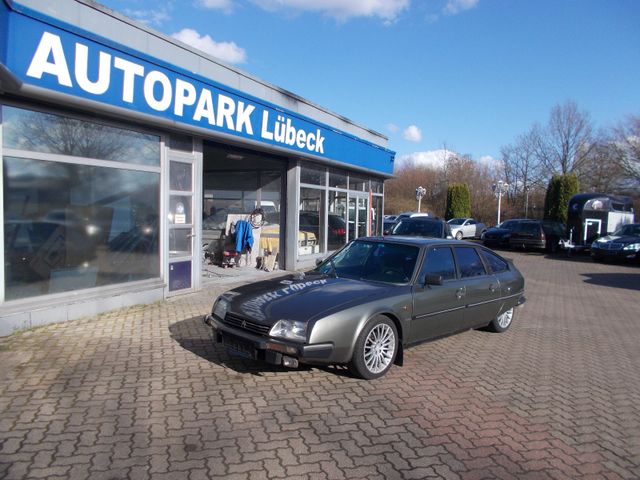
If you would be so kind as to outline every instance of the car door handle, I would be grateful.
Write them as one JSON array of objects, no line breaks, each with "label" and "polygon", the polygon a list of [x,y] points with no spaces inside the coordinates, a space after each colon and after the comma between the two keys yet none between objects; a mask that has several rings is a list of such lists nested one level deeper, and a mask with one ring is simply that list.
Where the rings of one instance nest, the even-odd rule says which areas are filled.
[{"label": "car door handle", "polygon": [[456,290],[456,297],[459,299],[461,299],[465,294],[466,287],[461,287]]}]

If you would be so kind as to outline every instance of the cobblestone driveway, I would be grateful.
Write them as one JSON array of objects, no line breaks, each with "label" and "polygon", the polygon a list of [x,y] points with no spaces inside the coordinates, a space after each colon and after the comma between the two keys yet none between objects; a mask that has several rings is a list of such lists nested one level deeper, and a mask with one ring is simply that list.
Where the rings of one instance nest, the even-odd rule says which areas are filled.
[{"label": "cobblestone driveway", "polygon": [[394,367],[384,379],[368,382],[352,378],[342,369],[303,368],[289,371],[237,360],[212,343],[201,319],[211,306],[214,291],[21,333],[0,341],[0,478],[145,479],[267,478],[370,479],[430,478],[635,479],[640,478],[640,268],[595,264],[586,259],[548,258],[541,255],[508,252],[527,278],[527,303],[517,311],[514,325],[503,335],[472,331],[407,350],[404,368]]}]

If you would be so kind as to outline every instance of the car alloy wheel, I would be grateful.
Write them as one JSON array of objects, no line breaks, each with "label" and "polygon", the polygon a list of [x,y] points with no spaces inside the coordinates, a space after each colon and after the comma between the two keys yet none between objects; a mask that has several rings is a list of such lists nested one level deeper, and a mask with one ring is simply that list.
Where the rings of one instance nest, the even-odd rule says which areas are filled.
[{"label": "car alloy wheel", "polygon": [[497,321],[498,325],[503,329],[507,329],[511,323],[513,317],[514,309],[512,308],[498,316]]},{"label": "car alloy wheel", "polygon": [[455,238],[458,240],[461,240],[463,237],[463,235],[461,231],[459,231],[455,234]]},{"label": "car alloy wheel", "polygon": [[488,326],[488,329],[494,332],[501,333],[507,330],[511,324],[513,320],[514,314],[514,306],[496,317]]},{"label": "car alloy wheel", "polygon": [[390,365],[395,353],[395,336],[390,326],[383,324],[378,324],[369,333],[365,341],[364,350],[364,358],[367,369],[372,373],[377,374],[383,371]]},{"label": "car alloy wheel", "polygon": [[372,379],[381,377],[390,369],[395,359],[398,347],[398,336],[396,327],[392,320],[385,316],[377,316],[370,321],[364,328],[360,334],[356,343],[354,350],[353,358],[350,366],[353,373],[362,378],[367,379]]}]

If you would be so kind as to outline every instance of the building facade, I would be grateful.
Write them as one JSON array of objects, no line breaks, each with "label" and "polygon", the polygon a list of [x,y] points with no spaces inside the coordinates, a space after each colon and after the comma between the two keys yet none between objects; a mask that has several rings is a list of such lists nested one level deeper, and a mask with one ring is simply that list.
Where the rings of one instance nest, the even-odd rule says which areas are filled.
[{"label": "building facade", "polygon": [[[387,138],[135,22],[89,0],[0,0],[0,140],[2,176],[0,255],[5,266],[0,276],[0,335],[46,323],[71,319],[133,304],[146,303],[202,289],[204,264],[242,261],[249,267],[261,264],[288,270],[306,268],[355,237],[382,233],[383,181],[392,175],[394,153],[386,148]],[[238,246],[234,231],[242,222],[251,226],[254,247]]]}]

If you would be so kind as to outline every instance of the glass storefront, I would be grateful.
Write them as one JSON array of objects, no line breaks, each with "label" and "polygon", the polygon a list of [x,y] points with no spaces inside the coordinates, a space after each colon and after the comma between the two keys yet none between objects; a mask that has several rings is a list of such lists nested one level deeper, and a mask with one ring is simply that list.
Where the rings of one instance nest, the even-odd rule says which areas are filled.
[{"label": "glass storefront", "polygon": [[382,231],[383,181],[376,178],[366,178],[361,174],[355,175],[348,172],[327,168],[311,164],[303,164],[300,169],[299,237],[306,233],[307,237],[299,238],[298,247],[298,255],[320,254],[334,251],[342,247],[348,240],[367,235],[380,235]]},{"label": "glass storefront", "polygon": [[160,211],[160,137],[67,117],[2,105],[4,224],[4,273],[5,299],[10,300],[160,277],[159,221]]}]

